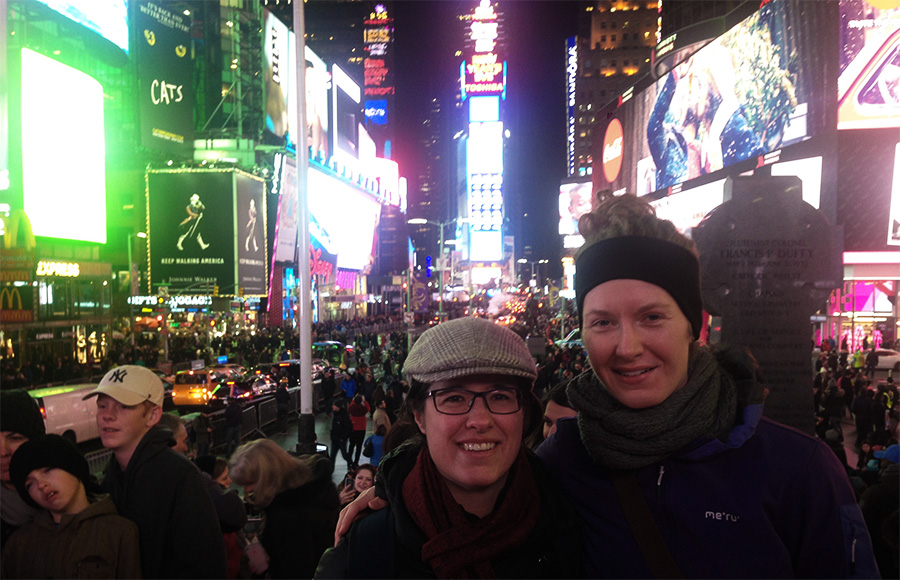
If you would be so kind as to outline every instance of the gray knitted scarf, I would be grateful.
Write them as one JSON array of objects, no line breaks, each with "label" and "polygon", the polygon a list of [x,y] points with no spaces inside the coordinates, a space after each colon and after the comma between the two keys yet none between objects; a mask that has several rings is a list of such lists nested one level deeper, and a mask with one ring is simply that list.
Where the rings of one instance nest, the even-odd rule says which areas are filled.
[{"label": "gray knitted scarf", "polygon": [[734,383],[727,373],[722,372],[716,359],[708,348],[693,345],[691,349],[687,384],[658,405],[642,409],[632,409],[625,406],[612,396],[593,371],[587,371],[571,382],[567,389],[567,394],[572,407],[578,411],[578,424],[583,444],[594,461],[607,468],[617,470],[633,470],[655,463],[704,435],[715,437],[723,433],[733,425],[737,411],[737,391]]}]

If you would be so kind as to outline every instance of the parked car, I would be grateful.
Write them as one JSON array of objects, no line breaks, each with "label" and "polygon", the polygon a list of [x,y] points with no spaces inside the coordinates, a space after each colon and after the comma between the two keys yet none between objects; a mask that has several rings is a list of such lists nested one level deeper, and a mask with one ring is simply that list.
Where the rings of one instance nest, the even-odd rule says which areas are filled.
[{"label": "parked car", "polygon": [[30,396],[37,402],[44,420],[46,432],[66,436],[79,443],[99,437],[99,433],[96,420],[97,406],[95,397],[84,401],[83,397],[98,385],[93,383],[48,387],[28,390]]},{"label": "parked car", "polygon": [[179,371],[175,377],[175,384],[173,390],[173,403],[177,406],[202,405],[207,403],[216,387],[226,379],[220,373],[206,369],[200,370],[191,370]]},{"label": "parked car", "polygon": [[272,394],[274,394],[278,384],[266,374],[249,372],[237,379],[229,379],[218,385],[212,393],[208,403],[214,410],[224,408],[229,398],[236,398],[244,400],[252,400],[257,397]]},{"label": "parked car", "polygon": [[876,349],[876,353],[878,356],[878,362],[876,366],[877,369],[881,369],[892,370],[896,372],[900,372],[900,352],[890,349]]}]

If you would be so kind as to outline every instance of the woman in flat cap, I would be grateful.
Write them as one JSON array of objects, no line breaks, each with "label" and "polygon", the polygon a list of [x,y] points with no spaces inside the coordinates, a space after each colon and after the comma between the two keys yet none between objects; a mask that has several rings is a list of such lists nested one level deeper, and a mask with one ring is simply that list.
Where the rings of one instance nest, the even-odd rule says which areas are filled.
[{"label": "woman in flat cap", "polygon": [[390,506],[356,523],[345,539],[322,556],[316,578],[400,577],[405,578],[569,578],[581,575],[580,523],[539,462],[523,445],[523,435],[539,422],[540,410],[531,389],[536,377],[535,364],[524,341],[512,331],[480,318],[461,318],[428,329],[414,345],[403,367],[411,386],[400,420],[414,420],[420,434],[382,460],[377,480]]}]

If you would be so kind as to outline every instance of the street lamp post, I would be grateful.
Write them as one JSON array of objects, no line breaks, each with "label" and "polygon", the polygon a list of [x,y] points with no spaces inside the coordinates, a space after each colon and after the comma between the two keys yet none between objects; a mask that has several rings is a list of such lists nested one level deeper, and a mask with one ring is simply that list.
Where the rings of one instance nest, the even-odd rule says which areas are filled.
[{"label": "street lamp post", "polygon": [[439,277],[439,299],[438,318],[442,321],[445,314],[443,309],[444,277],[444,244],[445,246],[444,230],[445,226],[449,225],[456,222],[459,218],[454,218],[445,222],[438,222],[429,220],[422,218],[414,218],[407,220],[407,224],[416,225],[430,224],[438,227],[440,231],[439,253],[439,261],[438,265]]}]

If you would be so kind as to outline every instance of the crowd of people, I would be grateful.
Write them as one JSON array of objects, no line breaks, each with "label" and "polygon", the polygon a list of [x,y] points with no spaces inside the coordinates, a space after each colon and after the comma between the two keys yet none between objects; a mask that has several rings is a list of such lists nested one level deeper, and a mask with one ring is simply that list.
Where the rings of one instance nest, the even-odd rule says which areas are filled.
[{"label": "crowd of people", "polygon": [[[403,337],[386,341],[357,332],[355,367],[323,377],[324,411],[331,423],[330,455],[296,456],[268,438],[231,442],[224,457],[214,457],[207,446],[190,461],[184,419],[162,411],[163,385],[155,373],[128,360],[109,370],[87,398],[96,398],[99,438],[112,455],[100,481],[94,481],[80,452],[61,437],[45,434],[39,410],[24,390],[3,390],[0,407],[0,479],[4,577],[274,578],[444,577],[564,578],[587,577],[786,577],[897,578],[900,447],[896,440],[896,388],[878,384],[826,356],[816,380],[816,412],[825,428],[812,437],[763,417],[766,388],[752,354],[739,347],[699,343],[702,309],[696,247],[638,197],[598,194],[596,208],[579,223],[586,242],[576,257],[576,315],[584,347],[550,347],[537,362],[522,337],[508,328],[477,317],[456,318],[426,330],[406,353]],[[857,422],[859,462],[854,470],[830,442],[852,416]],[[279,358],[284,336],[250,340],[249,352]],[[333,481],[334,459],[341,454],[349,470],[338,486]],[[555,333],[549,322],[537,320],[538,333]],[[191,428],[203,432],[203,412]]]}]

